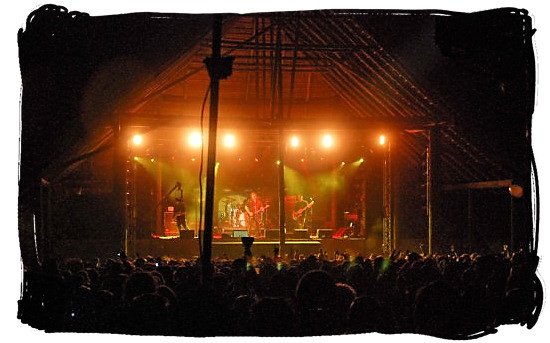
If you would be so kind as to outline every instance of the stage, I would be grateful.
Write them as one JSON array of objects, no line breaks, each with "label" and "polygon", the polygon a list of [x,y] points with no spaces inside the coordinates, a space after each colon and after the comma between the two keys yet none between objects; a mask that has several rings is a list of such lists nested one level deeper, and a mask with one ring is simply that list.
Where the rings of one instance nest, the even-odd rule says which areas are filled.
[{"label": "stage", "polygon": [[[361,255],[366,256],[372,253],[377,254],[381,253],[381,248],[375,246],[375,243],[363,238],[344,238],[340,239],[332,238],[326,238],[322,239],[289,239],[285,240],[284,247],[281,256],[292,258],[297,257],[301,255],[306,256],[319,253],[320,250],[327,253],[329,258],[333,258],[337,252],[341,254],[345,253],[352,256]],[[190,238],[168,237],[158,237],[160,238],[146,239],[136,241],[135,250],[137,256],[147,256],[160,257],[164,256],[174,258],[193,258],[199,256],[199,241],[198,237]],[[244,253],[244,248],[240,237],[231,238],[214,238],[212,241],[212,256],[214,259],[218,257],[226,257],[232,259],[242,257]],[[275,249],[280,247],[279,240],[260,238],[255,240],[251,248],[253,256],[273,256]]]},{"label": "stage", "polygon": [[[366,256],[382,254],[380,239],[350,238],[333,238],[309,239],[286,239],[281,256],[291,258],[316,254],[322,249],[331,260],[338,253],[353,256],[361,255]],[[127,251],[130,258],[143,257],[161,257],[177,259],[190,259],[197,258],[200,254],[200,241],[198,237],[163,236],[138,239],[129,243]],[[51,246],[53,255],[62,259],[81,258],[85,260],[115,258],[120,250],[120,242],[113,240],[89,239],[63,239],[55,241]],[[212,241],[212,258],[225,257],[232,259],[242,257],[245,251],[240,237],[214,237]],[[280,243],[278,239],[257,238],[251,248],[252,254],[257,257],[266,256],[273,256],[275,248],[280,248]]]}]

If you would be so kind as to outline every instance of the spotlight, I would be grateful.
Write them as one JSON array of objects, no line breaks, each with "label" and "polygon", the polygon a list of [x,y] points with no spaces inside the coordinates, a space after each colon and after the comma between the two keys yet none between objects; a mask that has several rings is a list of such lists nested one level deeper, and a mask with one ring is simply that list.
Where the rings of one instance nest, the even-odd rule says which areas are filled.
[{"label": "spotlight", "polygon": [[334,143],[333,137],[332,136],[327,134],[322,137],[322,145],[327,148],[330,147],[332,147]]},{"label": "spotlight", "polygon": [[141,135],[137,134],[135,134],[132,138],[132,140],[133,144],[137,146],[142,144],[143,140],[143,137]]},{"label": "spotlight", "polygon": [[379,140],[379,144],[381,145],[385,145],[386,141],[386,136],[384,135],[380,135]]},{"label": "spotlight", "polygon": [[233,147],[235,144],[235,137],[233,135],[229,134],[227,134],[224,138],[224,145],[227,147]]},{"label": "spotlight", "polygon": [[364,162],[364,158],[360,158],[359,161],[359,163],[363,163]]},{"label": "spotlight", "polygon": [[523,189],[521,186],[517,185],[513,185],[509,187],[509,191],[511,195],[515,198],[521,198],[523,195],[524,194]]},{"label": "spotlight", "polygon": [[291,139],[290,144],[291,142],[291,146],[296,147],[299,145],[299,138],[295,136],[294,135]]},{"label": "spotlight", "polygon": [[193,132],[189,135],[188,139],[189,143],[192,147],[200,147],[202,144],[202,137],[200,133],[198,132]]}]

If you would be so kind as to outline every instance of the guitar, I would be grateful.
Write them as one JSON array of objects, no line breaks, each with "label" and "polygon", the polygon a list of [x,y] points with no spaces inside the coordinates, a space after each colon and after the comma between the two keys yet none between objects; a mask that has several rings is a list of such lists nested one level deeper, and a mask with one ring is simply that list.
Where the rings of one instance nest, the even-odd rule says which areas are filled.
[{"label": "guitar", "polygon": [[261,207],[255,211],[252,211],[247,208],[246,209],[247,213],[249,216],[250,217],[254,217],[259,213],[265,211],[271,205],[266,205],[262,207]]},{"label": "guitar", "polygon": [[292,215],[293,220],[297,220],[301,217],[303,212],[312,207],[314,203],[314,201],[312,201],[309,203],[304,207],[298,210],[293,212]]}]

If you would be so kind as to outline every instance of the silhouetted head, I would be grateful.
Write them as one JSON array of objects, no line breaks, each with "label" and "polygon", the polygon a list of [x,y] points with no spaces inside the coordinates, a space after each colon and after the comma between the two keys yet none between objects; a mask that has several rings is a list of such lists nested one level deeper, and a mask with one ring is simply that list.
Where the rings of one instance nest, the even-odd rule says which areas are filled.
[{"label": "silhouetted head", "polygon": [[336,291],[336,285],[332,277],[327,272],[320,270],[312,270],[303,275],[298,282],[296,289],[296,303],[299,310],[328,309],[333,307]]}]

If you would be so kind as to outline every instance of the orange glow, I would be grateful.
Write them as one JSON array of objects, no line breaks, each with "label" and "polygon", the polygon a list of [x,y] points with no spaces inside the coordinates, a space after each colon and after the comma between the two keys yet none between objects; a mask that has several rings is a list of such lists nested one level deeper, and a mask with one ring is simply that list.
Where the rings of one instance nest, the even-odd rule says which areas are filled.
[{"label": "orange glow", "polygon": [[198,132],[192,132],[189,136],[188,140],[190,145],[193,147],[200,147],[202,144],[202,137],[200,133]]},{"label": "orange glow", "polygon": [[322,144],[323,146],[329,148],[327,147],[332,147],[334,145],[334,141],[332,136],[327,134],[322,137]]},{"label": "orange glow", "polygon": [[379,144],[381,145],[385,145],[386,143],[386,136],[384,135],[380,135],[379,140]]},{"label": "orange glow", "polygon": [[236,143],[235,136],[234,136],[231,134],[227,134],[224,138],[224,145],[227,147],[234,147]]},{"label": "orange glow", "polygon": [[299,145],[299,138],[295,136],[294,135],[291,139],[291,146],[296,147]]},{"label": "orange glow", "polygon": [[143,137],[141,135],[137,134],[135,134],[132,138],[132,143],[137,146],[142,144],[143,140]]}]

